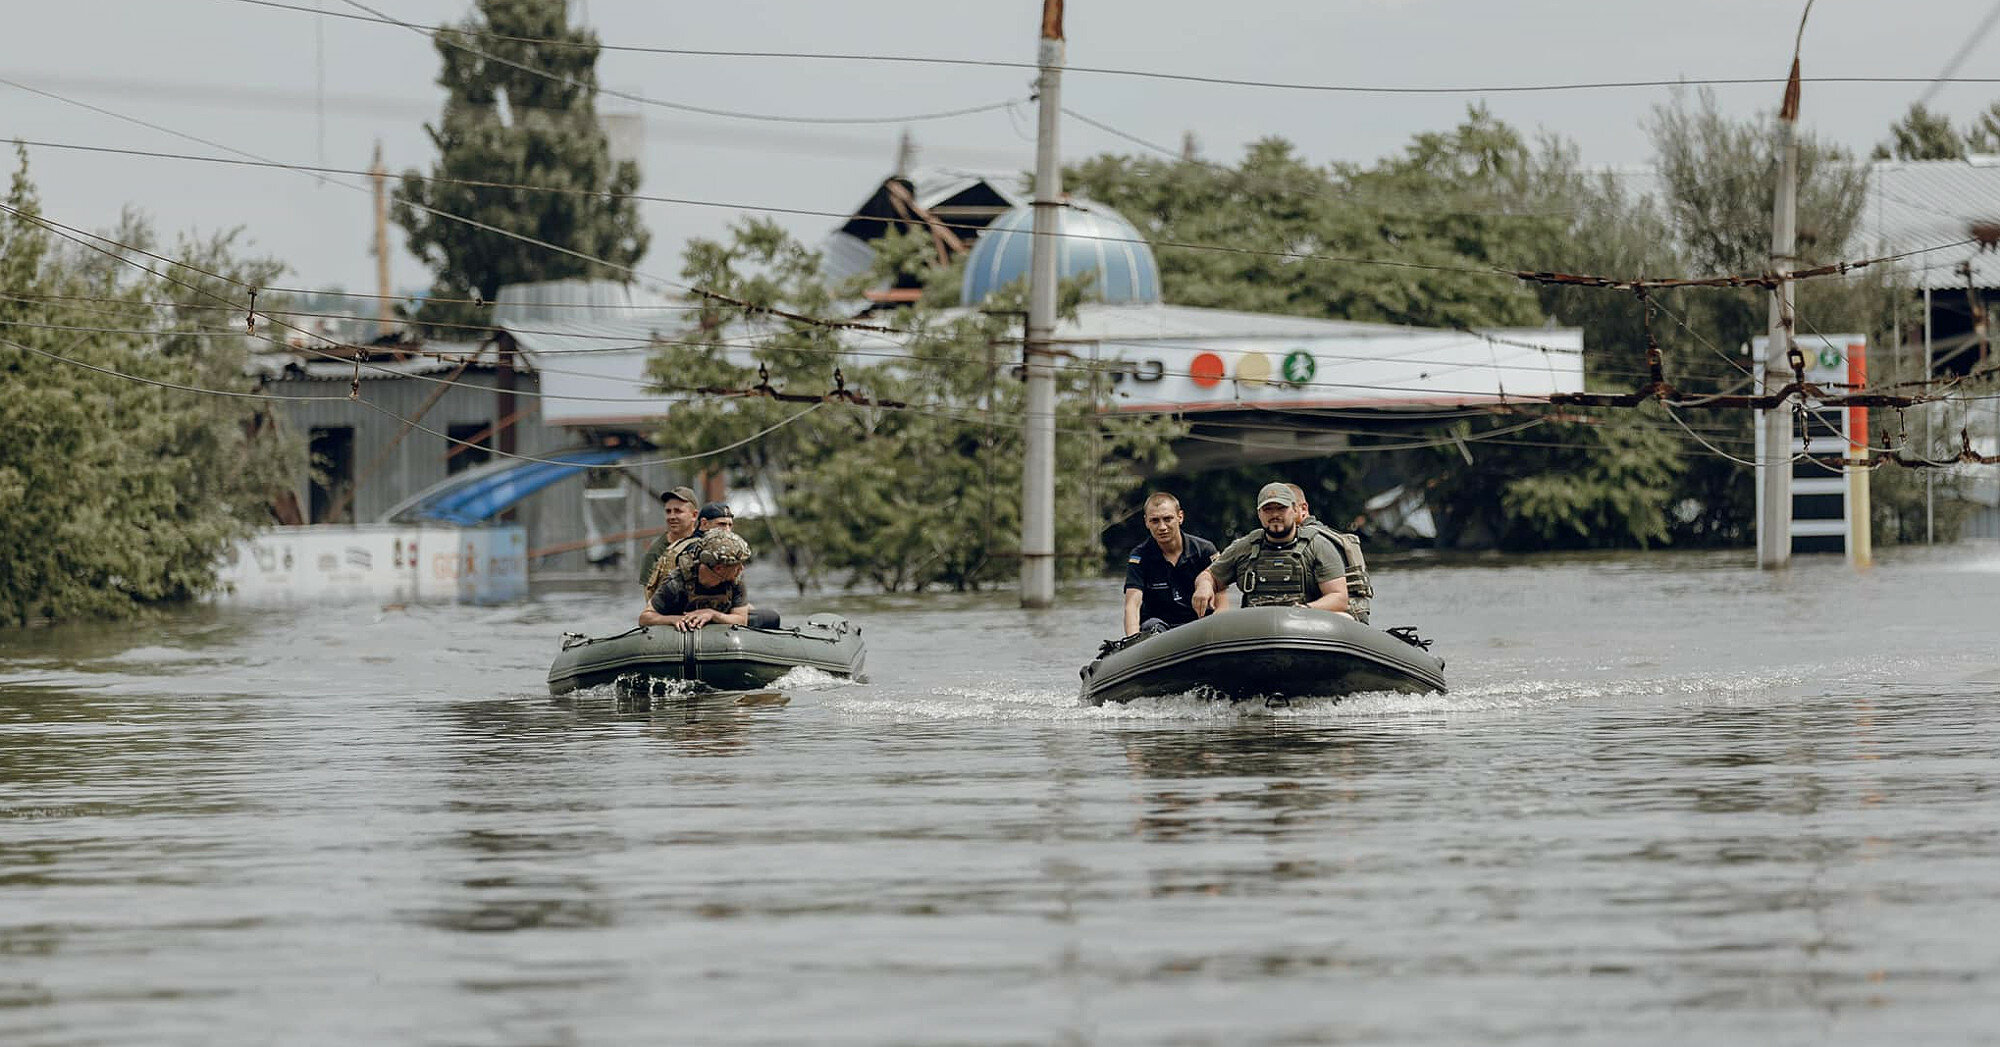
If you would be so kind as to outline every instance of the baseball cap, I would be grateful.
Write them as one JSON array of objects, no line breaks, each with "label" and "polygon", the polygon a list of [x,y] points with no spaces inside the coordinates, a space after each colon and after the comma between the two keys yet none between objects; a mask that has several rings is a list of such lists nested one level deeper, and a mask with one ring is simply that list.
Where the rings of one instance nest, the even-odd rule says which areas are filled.
[{"label": "baseball cap", "polygon": [[1260,491],[1257,503],[1259,509],[1269,504],[1276,503],[1288,507],[1297,505],[1297,498],[1289,486],[1281,482],[1267,483]]},{"label": "baseball cap", "polygon": [[712,567],[747,563],[752,557],[752,550],[746,540],[730,532],[713,532],[699,544],[698,558],[701,563]]},{"label": "baseball cap", "polygon": [[687,486],[677,486],[667,490],[660,495],[662,505],[671,500],[680,500],[692,505],[698,504],[693,490]]},{"label": "baseball cap", "polygon": [[707,503],[700,508],[699,519],[708,520],[723,518],[734,518],[733,512],[727,503],[717,501]]}]

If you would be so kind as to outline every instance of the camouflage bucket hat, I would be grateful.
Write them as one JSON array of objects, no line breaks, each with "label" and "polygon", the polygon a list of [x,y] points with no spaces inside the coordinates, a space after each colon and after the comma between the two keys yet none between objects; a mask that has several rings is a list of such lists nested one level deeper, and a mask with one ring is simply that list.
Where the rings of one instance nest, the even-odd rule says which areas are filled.
[{"label": "camouflage bucket hat", "polygon": [[745,564],[752,558],[752,550],[746,540],[730,532],[714,532],[700,542],[698,556],[699,562],[712,567]]}]

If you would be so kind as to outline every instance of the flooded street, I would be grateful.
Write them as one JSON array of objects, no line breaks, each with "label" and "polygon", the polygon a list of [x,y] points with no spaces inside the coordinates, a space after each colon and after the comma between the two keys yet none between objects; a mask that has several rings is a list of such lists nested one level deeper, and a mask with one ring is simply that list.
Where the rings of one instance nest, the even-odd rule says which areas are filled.
[{"label": "flooded street", "polygon": [[1115,581],[1071,587],[1055,611],[1020,612],[1011,594],[785,598],[775,578],[752,573],[753,597],[788,616],[838,608],[864,625],[870,680],[789,679],[786,704],[678,703],[629,713],[604,691],[552,700],[543,678],[562,631],[622,631],[639,605],[631,586],[554,590],[509,608],[323,608],[252,615],[206,611],[155,624],[69,627],[0,635],[0,1035],[6,1044],[1122,1043],[1996,1043],[2000,1031],[2000,548],[1893,552],[1865,576],[1826,556],[1766,575],[1747,552],[1377,564],[1376,625],[1419,624],[1446,659],[1453,694],[1230,708],[1178,698],[1096,710],[1077,704],[1077,669],[1119,622]]}]

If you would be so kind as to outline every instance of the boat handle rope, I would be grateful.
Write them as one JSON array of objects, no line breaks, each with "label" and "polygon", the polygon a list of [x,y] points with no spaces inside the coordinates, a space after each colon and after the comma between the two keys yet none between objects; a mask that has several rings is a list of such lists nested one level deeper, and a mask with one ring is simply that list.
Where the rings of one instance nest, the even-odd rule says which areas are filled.
[{"label": "boat handle rope", "polygon": [[1428,651],[1432,645],[1432,640],[1422,638],[1418,635],[1416,626],[1400,626],[1386,629],[1387,634],[1415,647]]}]

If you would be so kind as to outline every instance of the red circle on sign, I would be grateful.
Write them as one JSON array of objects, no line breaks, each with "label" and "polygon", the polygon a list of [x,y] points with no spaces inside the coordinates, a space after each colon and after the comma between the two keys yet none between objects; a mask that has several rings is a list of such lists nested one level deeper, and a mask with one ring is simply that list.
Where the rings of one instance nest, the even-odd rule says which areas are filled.
[{"label": "red circle on sign", "polygon": [[1216,353],[1204,352],[1195,357],[1190,364],[1190,377],[1195,385],[1202,388],[1210,388],[1219,384],[1225,375],[1225,363]]}]

